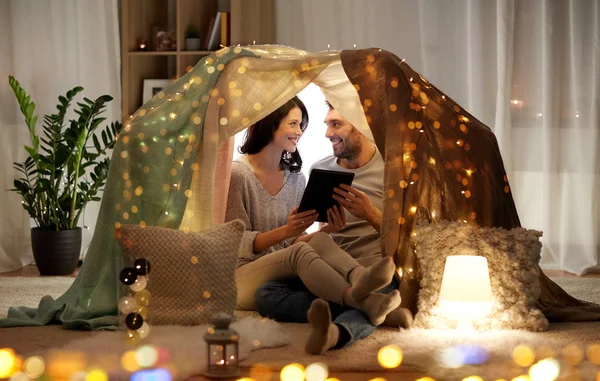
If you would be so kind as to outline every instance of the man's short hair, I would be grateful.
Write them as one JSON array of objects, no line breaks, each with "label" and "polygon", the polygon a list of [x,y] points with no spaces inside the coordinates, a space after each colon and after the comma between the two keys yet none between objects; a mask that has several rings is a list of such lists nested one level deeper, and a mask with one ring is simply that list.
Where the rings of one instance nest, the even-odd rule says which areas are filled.
[{"label": "man's short hair", "polygon": [[328,100],[325,100],[325,102],[327,106],[329,109],[329,110],[333,110],[334,108]]}]

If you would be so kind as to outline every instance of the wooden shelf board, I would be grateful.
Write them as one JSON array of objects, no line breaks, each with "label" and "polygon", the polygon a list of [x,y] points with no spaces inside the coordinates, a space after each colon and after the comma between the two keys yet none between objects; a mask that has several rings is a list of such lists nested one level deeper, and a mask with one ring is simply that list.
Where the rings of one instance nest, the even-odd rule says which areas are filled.
[{"label": "wooden shelf board", "polygon": [[178,52],[174,51],[130,51],[129,50],[128,55],[133,56],[173,56],[177,55]]},{"label": "wooden shelf board", "polygon": [[182,51],[178,52],[179,55],[190,56],[195,56],[193,55],[200,56],[204,56],[209,55],[213,53],[213,51]]}]

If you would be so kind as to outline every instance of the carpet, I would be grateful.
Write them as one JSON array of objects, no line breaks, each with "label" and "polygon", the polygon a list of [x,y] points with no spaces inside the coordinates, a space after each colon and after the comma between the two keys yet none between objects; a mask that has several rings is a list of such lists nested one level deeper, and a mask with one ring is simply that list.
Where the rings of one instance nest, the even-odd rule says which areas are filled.
[{"label": "carpet", "polygon": [[[386,328],[380,328],[371,336],[347,348],[329,352],[321,356],[305,355],[303,348],[308,331],[307,324],[279,324],[254,318],[252,313],[235,315],[241,319],[238,323],[248,319],[248,327],[257,327],[252,324],[264,324],[265,330],[249,329],[256,338],[243,344],[249,349],[241,365],[249,368],[255,364],[265,364],[275,371],[292,362],[306,364],[320,361],[328,365],[330,371],[382,371],[377,359],[377,352],[383,345],[394,344],[401,348],[403,355],[402,365],[391,371],[410,371],[426,373],[436,379],[460,380],[468,375],[477,374],[486,379],[513,377],[525,371],[510,362],[512,349],[519,344],[525,344],[535,349],[553,350],[561,359],[561,376],[568,372],[578,372],[585,379],[594,379],[598,367],[586,361],[577,367],[572,367],[566,363],[581,354],[585,358],[586,345],[600,342],[600,322],[551,324],[549,331],[541,333],[518,331],[495,331],[471,335],[462,334],[458,335],[453,331],[402,330]],[[92,346],[121,345],[117,333],[103,332],[81,332],[65,331],[56,326],[48,327],[0,329],[0,347],[10,346],[23,355],[42,353],[50,348],[76,349]],[[0,278],[1,313],[5,313],[7,306],[16,304],[35,307],[41,296],[55,291],[55,297],[68,287],[73,278]],[[556,282],[574,296],[600,304],[600,278],[554,278]],[[488,358],[484,366],[465,366],[455,369],[451,364],[443,363],[449,354],[448,350],[458,345],[470,345]],[[192,332],[201,327],[191,328],[180,328],[182,341],[189,341]],[[163,328],[167,329],[154,340],[173,338],[168,329],[174,327],[155,327],[155,335]],[[197,354],[202,348],[192,346],[188,350],[192,351],[195,361],[202,358]],[[256,339],[261,343],[262,350],[251,351],[256,343]],[[194,369],[184,369],[184,374],[193,374],[200,364]],[[566,356],[560,356],[568,344],[577,344],[567,348]],[[575,378],[575,374],[569,373],[567,378]],[[278,348],[264,348],[271,345]],[[192,340],[198,344],[200,339]],[[288,341],[286,346],[278,347]]]}]

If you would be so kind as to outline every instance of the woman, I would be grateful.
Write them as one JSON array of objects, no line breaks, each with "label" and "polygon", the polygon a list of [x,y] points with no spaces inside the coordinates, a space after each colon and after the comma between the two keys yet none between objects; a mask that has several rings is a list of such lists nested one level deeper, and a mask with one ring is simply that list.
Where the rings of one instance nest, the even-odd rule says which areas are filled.
[{"label": "woman", "polygon": [[296,96],[281,107],[248,129],[244,143],[240,150],[244,155],[233,163],[226,216],[226,221],[241,219],[248,229],[242,242],[236,278],[238,289],[238,309],[254,310],[254,296],[256,289],[266,282],[299,276],[313,294],[326,300],[358,309],[364,312],[374,325],[380,325],[389,313],[400,305],[400,297],[397,289],[387,295],[374,293],[391,282],[395,269],[392,260],[386,257],[367,270],[349,255],[338,247],[328,234],[344,226],[343,210],[334,207],[328,213],[328,224],[317,233],[306,234],[304,230],[317,220],[315,210],[297,213],[297,206],[300,202],[306,183],[304,175],[300,172],[302,161],[296,147],[299,139],[308,123],[308,116],[305,106]]}]

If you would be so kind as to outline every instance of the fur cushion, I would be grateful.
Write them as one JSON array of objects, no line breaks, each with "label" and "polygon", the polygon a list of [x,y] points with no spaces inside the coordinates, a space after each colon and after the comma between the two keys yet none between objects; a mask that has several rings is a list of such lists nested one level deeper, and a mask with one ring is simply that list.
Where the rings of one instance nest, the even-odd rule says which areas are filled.
[{"label": "fur cushion", "polygon": [[122,225],[117,232],[117,238],[121,246],[126,263],[131,263],[138,258],[145,258],[150,262],[151,270],[147,277],[147,289],[152,295],[149,307],[149,322],[155,325],[195,325],[208,323],[215,314],[221,312],[233,315],[236,304],[237,291],[235,277],[239,247],[245,227],[241,221],[236,220],[198,233],[188,233],[180,230],[157,227],[141,227],[137,225]]},{"label": "fur cushion", "polygon": [[539,263],[542,244],[538,239],[543,235],[539,231],[517,228],[509,230],[498,228],[481,228],[463,223],[443,221],[435,224],[418,224],[413,239],[421,275],[418,309],[414,322],[414,327],[442,329],[452,329],[456,327],[456,321],[446,316],[439,306],[438,301],[444,269],[446,257],[452,255],[480,255],[487,258],[492,290],[492,309],[490,314],[473,322],[473,326],[479,330],[504,329],[520,329],[532,331],[545,331],[548,327],[548,321],[536,306],[536,302],[541,292],[539,280]]}]

